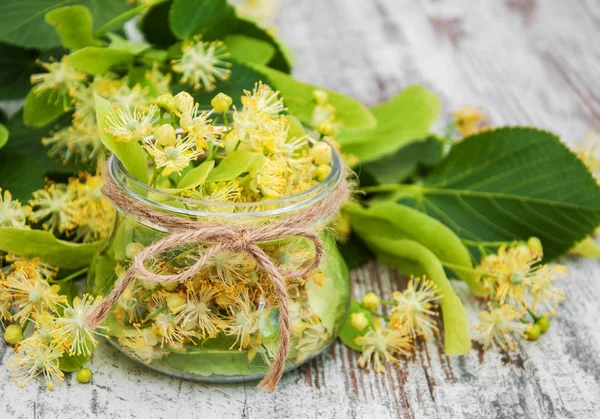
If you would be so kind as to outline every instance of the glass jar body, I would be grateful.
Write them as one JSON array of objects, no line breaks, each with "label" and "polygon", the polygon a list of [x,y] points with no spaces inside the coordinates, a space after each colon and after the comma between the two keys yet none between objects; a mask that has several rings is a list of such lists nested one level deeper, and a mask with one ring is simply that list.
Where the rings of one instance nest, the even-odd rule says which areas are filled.
[{"label": "glass jar body", "polygon": [[[259,379],[265,374],[279,344],[279,304],[272,291],[270,279],[247,254],[223,250],[211,259],[204,269],[189,280],[177,283],[158,284],[136,279],[117,302],[104,323],[109,329],[110,342],[129,356],[165,374],[202,381],[222,382]],[[350,297],[350,281],[348,271],[332,238],[321,225],[316,227],[325,246],[325,254],[318,270],[302,278],[286,277],[291,333],[291,348],[288,358],[289,367],[297,366],[322,352],[334,340],[345,317]],[[133,218],[123,210],[119,210],[110,236],[96,254],[88,276],[88,292],[93,295],[107,295],[117,281],[131,265],[133,258],[139,251],[166,236],[169,232]],[[288,271],[298,270],[314,257],[312,243],[303,238],[289,237],[260,245],[278,267]],[[181,247],[168,252],[150,265],[162,273],[176,273],[190,265],[211,243]]]}]

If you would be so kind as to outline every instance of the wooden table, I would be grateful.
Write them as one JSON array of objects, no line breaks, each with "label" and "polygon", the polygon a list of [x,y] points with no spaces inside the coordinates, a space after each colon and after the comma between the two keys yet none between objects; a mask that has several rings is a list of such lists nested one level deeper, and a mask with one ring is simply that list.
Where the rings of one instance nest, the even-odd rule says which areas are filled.
[{"label": "wooden table", "polygon": [[[130,361],[105,344],[100,345],[90,365],[95,374],[91,385],[78,385],[73,377],[50,393],[41,385],[19,389],[10,381],[6,363],[12,350],[0,345],[0,418],[79,418],[90,417],[133,418],[247,417],[252,418],[358,417],[365,418],[425,417],[429,418],[600,417],[600,265],[597,261],[566,259],[571,275],[563,284],[568,297],[550,331],[536,343],[526,343],[510,356],[474,350],[466,356],[448,359],[443,353],[439,336],[419,346],[414,361],[391,368],[384,376],[357,368],[357,354],[337,343],[326,354],[284,377],[276,394],[259,393],[253,384],[223,385],[202,384],[161,376]],[[411,83],[422,83],[441,94],[447,112],[465,104],[483,106],[495,124],[522,124],[539,126],[560,134],[567,143],[582,137],[587,129],[600,129],[600,3],[595,0],[486,0],[284,0],[280,13],[281,34],[297,55],[296,75],[302,79],[353,95],[370,105],[381,102]],[[387,267],[373,263],[353,272],[354,294],[358,297],[371,290],[387,295],[404,284]],[[459,283],[456,287],[474,321],[480,306]]]}]

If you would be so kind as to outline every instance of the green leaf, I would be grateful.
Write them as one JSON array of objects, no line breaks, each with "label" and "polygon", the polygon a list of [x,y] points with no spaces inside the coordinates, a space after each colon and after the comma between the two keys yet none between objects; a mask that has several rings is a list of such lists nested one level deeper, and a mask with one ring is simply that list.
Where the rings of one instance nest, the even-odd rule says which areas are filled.
[{"label": "green leaf", "polygon": [[[374,327],[374,322],[375,318],[371,312],[363,307],[356,299],[352,299],[347,317],[341,328],[339,335],[340,340],[347,346],[356,351],[360,351],[362,350],[361,346],[355,343],[355,339],[364,335]],[[350,317],[356,313],[363,313],[369,321],[369,326],[365,327],[362,331],[359,331],[350,324]]]},{"label": "green leaf", "polygon": [[168,1],[166,2],[153,5],[143,17],[140,24],[140,28],[146,41],[161,48],[166,49],[180,40],[172,33],[169,23],[169,11],[172,5],[172,1]]},{"label": "green leaf", "polygon": [[36,60],[39,56],[39,52],[35,50],[31,50],[9,45],[4,43],[0,43],[0,100],[22,99],[26,96],[31,87],[30,76],[39,71],[39,67],[36,63]]},{"label": "green leaf", "polygon": [[127,1],[119,0],[19,0],[0,2],[0,41],[28,48],[48,49],[60,45],[60,39],[54,28],[46,23],[44,18],[47,13],[55,9],[67,6],[78,5],[89,7],[94,18],[94,27],[100,27],[114,17],[124,12],[131,7]]},{"label": "green leaf", "polygon": [[174,35],[183,40],[190,39],[197,34],[202,34],[204,39],[209,39],[222,38],[228,31],[228,27],[235,18],[234,8],[225,0],[174,0],[169,13],[169,24]]},{"label": "green leaf", "polygon": [[275,47],[267,42],[259,40],[243,35],[230,34],[226,36],[223,40],[224,43],[232,57],[237,60],[243,62],[249,62],[259,64],[267,64],[273,57],[275,53]]},{"label": "green leaf", "polygon": [[142,182],[147,183],[148,179],[148,174],[147,155],[142,146],[138,143],[134,141],[128,142],[119,142],[114,140],[113,136],[105,131],[105,116],[111,109],[111,103],[95,94],[96,114],[102,142],[123,164],[129,173]]},{"label": "green leaf", "polygon": [[204,162],[198,166],[188,171],[182,178],[179,182],[177,188],[182,190],[185,189],[193,189],[200,185],[204,183],[210,171],[213,169],[215,162],[214,160]]},{"label": "green leaf", "polygon": [[90,10],[86,7],[82,6],[69,6],[51,10],[45,16],[45,21],[56,29],[63,46],[71,50],[77,50],[88,46],[97,45],[98,41],[94,39],[92,32],[93,20]]},{"label": "green leaf", "polygon": [[425,140],[429,133],[432,126],[438,118],[441,110],[441,103],[439,98],[436,94],[422,86],[414,85],[406,88],[395,97],[389,101],[374,107],[371,110],[377,121],[376,127],[368,130],[353,130],[351,125],[343,124],[338,138],[341,143],[344,152],[355,155],[361,163],[366,163],[394,153],[412,142]]},{"label": "green leaf", "polygon": [[295,138],[299,138],[305,136],[306,132],[301,122],[297,118],[292,115],[287,115],[287,123],[286,127],[288,131],[287,136],[288,139]]},{"label": "green leaf", "polygon": [[129,50],[124,50],[111,48],[93,47],[86,47],[69,55],[67,59],[69,65],[79,70],[96,75],[101,75],[105,73],[114,66],[121,65],[128,65],[133,59],[134,53]]},{"label": "green leaf", "polygon": [[[18,112],[9,119],[6,126],[10,133],[10,140],[0,151],[0,187],[9,190],[15,199],[19,199],[23,203],[31,199],[31,193],[44,187],[44,177],[51,177],[56,174],[73,175],[85,168],[77,166],[65,166],[47,156],[47,150],[41,143],[42,138],[49,135],[54,126],[49,126],[42,128],[31,128],[24,125],[22,112]],[[57,126],[63,126],[70,123],[71,117],[66,115],[58,121]]]},{"label": "green leaf", "polygon": [[260,153],[258,153],[247,151],[234,151],[226,156],[207,176],[206,181],[212,182],[227,181],[235,178],[241,175],[241,174],[250,172],[262,166],[266,160],[266,157]]},{"label": "green leaf", "polygon": [[445,354],[450,355],[464,355],[471,349],[471,342],[469,334],[469,325],[466,311],[447,278],[440,260],[426,247],[416,241],[404,239],[392,239],[374,235],[368,237],[368,243],[384,262],[394,265],[400,264],[407,260],[420,265],[424,270],[428,279],[432,280],[440,289],[442,294],[440,305],[443,317],[445,342]]},{"label": "green leaf", "polygon": [[254,64],[247,64],[252,68],[270,79],[272,87],[280,91],[289,113],[308,125],[312,125],[312,115],[315,104],[312,94],[315,89],[321,89],[327,91],[329,96],[329,102],[336,107],[336,116],[339,122],[344,126],[350,128],[370,128],[375,126],[377,121],[369,109],[355,99],[337,92],[320,88],[314,85],[302,82],[285,73],[262,66]]},{"label": "green leaf", "polygon": [[87,363],[91,357],[91,355],[70,355],[65,352],[65,354],[59,358],[59,369],[64,372],[72,373],[77,371],[83,367]]},{"label": "green leaf", "polygon": [[367,243],[374,237],[383,237],[391,239],[410,239],[421,244],[430,250],[439,260],[451,267],[469,286],[474,294],[478,296],[486,295],[486,291],[481,286],[472,270],[473,266],[470,254],[457,235],[449,228],[437,220],[415,209],[389,201],[373,203],[367,210],[357,204],[351,205],[346,205],[345,210],[351,216],[350,220],[353,231]]},{"label": "green leaf", "polygon": [[[360,166],[360,177],[362,186],[366,186],[374,184],[401,183],[416,174],[420,168],[425,167],[432,166],[439,163],[443,156],[443,143],[435,138],[430,138],[426,140],[413,142],[403,147],[393,154],[387,155],[375,160]],[[368,176],[371,182],[362,181]]]},{"label": "green leaf", "polygon": [[69,269],[77,269],[89,265],[98,247],[100,242],[88,243],[73,243],[60,240],[55,237],[48,231],[36,230],[27,230],[8,227],[0,227],[0,250],[10,253],[29,258],[37,257],[43,262],[56,266]]},{"label": "green leaf", "polygon": [[31,90],[25,99],[24,108],[23,119],[26,125],[33,127],[41,127],[50,123],[66,112],[70,105],[70,100],[67,96],[61,95],[57,96],[55,92],[51,89],[47,89],[38,93]]},{"label": "green leaf", "polygon": [[572,248],[570,252],[572,254],[581,256],[587,258],[596,259],[600,259],[600,246],[592,237],[588,237],[582,241]]},{"label": "green leaf", "polygon": [[238,16],[234,25],[231,26],[230,33],[246,35],[247,36],[258,40],[267,42],[275,48],[275,53],[272,59],[269,61],[268,66],[285,73],[290,73],[293,66],[294,59],[291,52],[286,45],[281,42],[273,33],[273,32],[260,26],[257,22]]},{"label": "green leaf", "polygon": [[404,185],[399,187],[405,195],[399,201],[412,205],[438,219],[452,229],[475,254],[479,254],[478,246],[491,242],[521,240],[536,236],[542,241],[546,260],[551,260],[560,256],[593,232],[600,222],[600,189],[595,180],[581,161],[552,133],[529,128],[502,128],[469,137],[453,147],[448,156],[425,180],[422,185]]},{"label": "green leaf", "polygon": [[0,149],[5,146],[8,141],[9,136],[9,132],[5,125],[1,124],[0,125]]}]

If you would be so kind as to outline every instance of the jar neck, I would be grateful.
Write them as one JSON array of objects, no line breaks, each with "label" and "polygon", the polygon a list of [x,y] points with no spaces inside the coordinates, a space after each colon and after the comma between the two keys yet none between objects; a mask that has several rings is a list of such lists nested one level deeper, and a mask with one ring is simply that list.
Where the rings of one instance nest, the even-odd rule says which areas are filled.
[{"label": "jar neck", "polygon": [[[238,224],[262,224],[270,222],[275,218],[284,218],[309,208],[324,199],[334,190],[345,175],[341,158],[338,152],[332,146],[332,171],[324,181],[301,193],[288,197],[268,201],[241,203],[215,202],[194,199],[178,196],[152,187],[134,178],[125,168],[121,161],[113,155],[108,161],[108,174],[117,186],[124,192],[131,197],[155,210],[191,219],[198,219],[213,218],[220,221]],[[329,214],[323,214],[323,222],[331,217],[336,211]]]}]

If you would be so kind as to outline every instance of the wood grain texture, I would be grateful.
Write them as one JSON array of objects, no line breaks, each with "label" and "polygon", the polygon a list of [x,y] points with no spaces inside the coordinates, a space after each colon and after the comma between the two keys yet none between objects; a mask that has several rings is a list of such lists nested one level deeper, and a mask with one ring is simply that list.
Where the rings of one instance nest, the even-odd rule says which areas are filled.
[{"label": "wood grain texture", "polygon": [[[384,375],[357,369],[357,354],[338,343],[322,356],[284,377],[276,394],[259,393],[253,384],[222,385],[202,384],[161,376],[132,362],[104,343],[98,348],[90,365],[95,375],[91,385],[78,385],[73,376],[51,393],[33,384],[22,391],[10,382],[6,365],[11,349],[0,345],[0,418],[64,418],[85,417],[136,418],[192,417],[293,418],[299,417],[356,418],[589,418],[600,417],[600,276],[600,262],[566,259],[571,275],[563,284],[568,297],[548,333],[535,343],[526,343],[512,354],[484,353],[476,348],[464,357],[447,358],[442,352],[442,335],[418,344],[418,351],[410,362],[394,366]],[[476,2],[471,0],[284,0],[279,18],[282,35],[297,55],[296,75],[301,79],[348,93],[371,105],[382,102],[410,83],[422,83],[441,94],[447,112],[465,104],[483,106],[495,124],[524,124],[540,126],[560,134],[568,144],[583,136],[585,130],[600,129],[600,94],[597,83],[600,66],[600,2],[593,0],[492,0]],[[353,272],[354,295],[359,296],[372,290],[387,296],[405,283],[388,267],[373,263]],[[481,306],[462,284],[456,286],[473,322]]]}]

